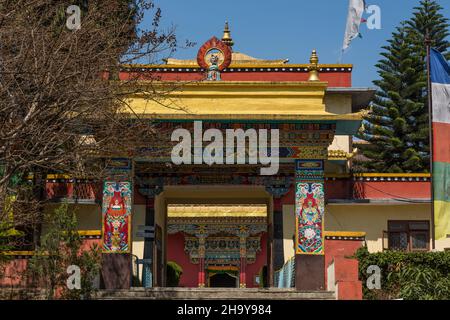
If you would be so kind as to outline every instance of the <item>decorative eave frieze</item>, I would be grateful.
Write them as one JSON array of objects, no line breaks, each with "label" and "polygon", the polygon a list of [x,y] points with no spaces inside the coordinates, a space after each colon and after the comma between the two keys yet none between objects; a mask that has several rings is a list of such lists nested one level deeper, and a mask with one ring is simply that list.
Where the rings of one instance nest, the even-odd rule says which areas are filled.
[{"label": "decorative eave frieze", "polygon": [[221,217],[225,218],[230,217],[267,217],[267,205],[219,205],[180,205],[172,204],[167,206],[167,214],[168,218],[186,218],[190,217],[194,218],[205,217]]},{"label": "decorative eave frieze", "polygon": [[430,181],[431,175],[428,173],[361,173],[352,175],[355,181],[388,182],[417,182]]},{"label": "decorative eave frieze", "polygon": [[[234,73],[235,72],[239,73],[244,72],[282,72],[289,73],[296,72],[309,73],[309,64],[279,64],[279,65],[259,63],[245,63],[241,64],[237,63],[231,63],[231,65],[223,70],[224,73],[230,72]],[[205,72],[208,70],[197,65],[190,64],[170,65],[121,65],[121,72],[152,72],[175,73],[200,73]],[[343,73],[348,73],[353,71],[353,65],[349,64],[319,64],[319,71],[323,73],[334,73],[338,72]]]},{"label": "decorative eave frieze", "polygon": [[29,259],[33,257],[35,253],[35,251],[6,251],[4,252],[0,252],[0,255],[4,255],[7,256],[12,257],[15,259]]},{"label": "decorative eave frieze", "polygon": [[102,235],[102,231],[100,230],[80,230],[78,232],[82,240],[83,239],[101,239]]},{"label": "decorative eave frieze", "polygon": [[364,241],[366,236],[366,232],[358,232],[338,231],[325,231],[324,234],[326,240],[338,240],[359,241]]}]

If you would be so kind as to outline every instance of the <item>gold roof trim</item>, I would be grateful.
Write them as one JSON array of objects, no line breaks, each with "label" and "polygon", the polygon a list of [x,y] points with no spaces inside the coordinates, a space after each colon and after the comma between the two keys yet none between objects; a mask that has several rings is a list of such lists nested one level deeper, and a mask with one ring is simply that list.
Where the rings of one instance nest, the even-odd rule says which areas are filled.
[{"label": "gold roof trim", "polygon": [[257,205],[168,205],[167,210],[167,214],[169,218],[181,218],[204,217],[267,217],[267,205]]},{"label": "gold roof trim", "polygon": [[346,114],[293,114],[289,115],[271,114],[261,114],[257,115],[253,114],[202,114],[149,114],[142,114],[140,118],[144,118],[156,120],[231,120],[235,121],[240,120],[261,120],[284,121],[299,121],[306,120],[304,121],[323,120],[362,120],[362,117],[360,113]]},{"label": "gold roof trim", "polygon": [[328,159],[333,160],[346,160],[350,159],[355,155],[352,153],[347,153],[346,151],[340,150],[328,150]]},{"label": "gold roof trim", "polygon": [[81,236],[101,236],[102,234],[102,230],[79,230],[78,233]]},{"label": "gold roof trim", "polygon": [[366,236],[366,232],[361,232],[343,231],[324,231],[324,236],[331,237],[364,237]]},{"label": "gold roof trim", "polygon": [[3,251],[1,252],[0,253],[1,255],[16,256],[31,256],[35,254],[35,251]]},{"label": "gold roof trim", "polygon": [[427,178],[431,177],[431,173],[355,173],[354,176],[357,177],[365,177],[369,178],[375,177],[373,178],[383,177],[396,178],[394,177],[401,178]]}]

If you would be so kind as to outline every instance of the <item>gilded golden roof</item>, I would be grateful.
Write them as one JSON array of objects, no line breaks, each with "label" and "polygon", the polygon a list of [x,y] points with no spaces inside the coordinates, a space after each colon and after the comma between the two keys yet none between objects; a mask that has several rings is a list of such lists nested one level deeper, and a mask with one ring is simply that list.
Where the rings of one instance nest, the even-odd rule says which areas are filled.
[{"label": "gilded golden roof", "polygon": [[347,153],[346,151],[340,150],[328,150],[328,159],[333,160],[347,160],[353,157],[353,153]]},{"label": "gilded golden roof", "polygon": [[[248,65],[280,65],[285,64],[289,61],[288,59],[270,60],[259,59],[240,52],[232,52],[232,59],[231,66]],[[172,65],[181,66],[194,66],[192,67],[198,66],[197,59],[191,59],[185,60],[179,59],[170,58],[166,60],[167,67]]]},{"label": "gilded golden roof", "polygon": [[179,205],[171,204],[173,205],[168,205],[167,212],[168,217],[171,218],[208,217],[267,217],[267,206],[259,204],[251,205],[241,205],[243,204],[235,205]]}]

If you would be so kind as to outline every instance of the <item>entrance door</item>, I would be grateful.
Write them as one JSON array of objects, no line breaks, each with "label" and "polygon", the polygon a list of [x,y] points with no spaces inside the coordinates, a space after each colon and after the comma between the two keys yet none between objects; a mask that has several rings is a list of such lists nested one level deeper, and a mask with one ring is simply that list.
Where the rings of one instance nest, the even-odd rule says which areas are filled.
[{"label": "entrance door", "polygon": [[238,287],[238,275],[236,272],[230,271],[226,271],[228,272],[212,272],[208,273],[209,285],[209,287],[225,287],[234,288]]}]

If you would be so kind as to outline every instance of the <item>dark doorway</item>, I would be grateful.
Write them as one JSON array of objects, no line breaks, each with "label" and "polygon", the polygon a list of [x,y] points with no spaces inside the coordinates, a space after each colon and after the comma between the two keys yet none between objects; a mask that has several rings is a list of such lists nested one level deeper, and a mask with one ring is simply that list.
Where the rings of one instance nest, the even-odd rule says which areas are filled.
[{"label": "dark doorway", "polygon": [[209,279],[209,286],[212,287],[237,287],[237,278],[227,273],[216,273],[218,274],[211,275]]}]

